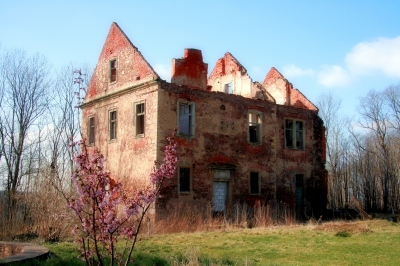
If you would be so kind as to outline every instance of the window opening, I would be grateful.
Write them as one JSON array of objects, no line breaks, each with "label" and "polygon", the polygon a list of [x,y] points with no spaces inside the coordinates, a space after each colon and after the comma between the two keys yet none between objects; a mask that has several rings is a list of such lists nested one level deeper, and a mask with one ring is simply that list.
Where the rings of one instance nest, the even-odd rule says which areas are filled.
[{"label": "window opening", "polygon": [[141,104],[136,104],[136,135],[139,135],[144,134],[145,113],[145,104],[143,103],[139,103]]},{"label": "window opening", "polygon": [[109,114],[109,122],[110,136],[110,140],[112,140],[116,139],[116,135],[117,119],[117,112],[115,111],[111,111]]},{"label": "window opening", "polygon": [[94,117],[90,117],[89,120],[89,132],[88,141],[89,145],[94,144],[95,140],[95,130]]},{"label": "window opening", "polygon": [[260,135],[261,123],[261,119],[259,114],[251,113],[249,113],[249,142],[252,143],[260,143]]},{"label": "window opening", "polygon": [[116,66],[117,68],[116,59],[110,61],[110,81],[111,83],[116,81],[117,75],[117,71]]},{"label": "window opening", "polygon": [[225,84],[224,88],[225,92],[225,93],[232,94],[233,92],[232,83],[229,83]]},{"label": "window opening", "polygon": [[304,149],[304,124],[302,121],[290,120],[287,119],[285,122],[285,144],[287,148]]},{"label": "window opening", "polygon": [[260,192],[260,186],[259,173],[257,172],[250,172],[250,194],[259,194]]},{"label": "window opening", "polygon": [[193,125],[193,121],[194,105],[191,103],[179,103],[179,134],[191,136],[194,135]]},{"label": "window opening", "polygon": [[180,167],[179,172],[179,192],[190,192],[190,168],[186,167]]}]

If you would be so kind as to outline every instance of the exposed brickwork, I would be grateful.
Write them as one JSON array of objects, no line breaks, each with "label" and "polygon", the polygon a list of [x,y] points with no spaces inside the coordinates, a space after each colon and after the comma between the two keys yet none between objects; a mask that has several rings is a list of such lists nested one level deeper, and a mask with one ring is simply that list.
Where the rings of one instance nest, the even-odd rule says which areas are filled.
[{"label": "exposed brickwork", "polygon": [[239,62],[233,55],[227,52],[224,56],[218,60],[208,79],[208,84],[211,90],[225,92],[226,88],[225,87],[226,84],[231,84],[232,92],[234,94],[239,95],[250,98],[254,95],[253,88],[252,80],[247,73],[247,71]]},{"label": "exposed brickwork", "polygon": [[275,84],[278,79],[284,79],[283,75],[275,68],[273,66],[267,74],[263,82],[263,84],[264,84],[268,85]]},{"label": "exposed brickwork", "polygon": [[[210,196],[213,180],[213,168],[224,168],[233,166],[231,186],[232,193],[229,205],[235,202],[241,201],[245,202],[249,199],[267,200],[274,199],[275,184],[271,176],[275,171],[275,146],[276,128],[270,126],[275,123],[276,104],[265,101],[254,100],[235,95],[231,95],[220,92],[210,92],[193,89],[168,83],[163,83],[160,98],[164,104],[164,123],[160,124],[161,130],[166,135],[177,120],[174,108],[178,99],[196,101],[196,132],[194,138],[189,140],[184,137],[176,137],[179,144],[179,154],[184,161],[193,168],[193,192],[189,195],[177,193],[177,180],[171,180],[168,185],[174,189],[174,193],[163,196],[163,200],[158,202],[160,207],[164,207],[173,197],[195,204],[201,198],[205,203]],[[248,127],[247,116],[249,110],[257,110],[263,113],[262,121],[262,143],[258,145],[250,144],[247,137]],[[261,181],[261,195],[249,195],[249,179],[250,171],[256,171],[260,173]]]},{"label": "exposed brickwork", "polygon": [[232,73],[233,72],[239,71],[243,74],[247,73],[247,71],[239,62],[233,55],[228,52],[221,58],[219,59],[218,60],[214,68],[209,77],[209,82],[210,86],[213,82],[214,84],[215,79]]},{"label": "exposed brickwork", "polygon": [[[131,84],[137,84],[156,79],[159,77],[143,57],[139,51],[130,41],[116,23],[112,23],[111,27],[100,55],[87,91],[86,100],[88,100],[96,96],[103,96],[112,91]],[[116,82],[110,84],[110,78],[109,61],[115,59],[116,59],[117,67],[118,69]]]},{"label": "exposed brickwork", "polygon": [[[269,71],[263,83],[253,82],[242,65],[228,52],[219,60],[207,80],[207,64],[202,61],[201,50],[185,49],[184,58],[172,60],[172,83],[162,81],[117,25],[113,24],[102,51],[91,81],[85,102],[82,106],[83,114],[83,133],[88,132],[87,121],[92,115],[95,119],[95,145],[108,158],[107,165],[113,176],[138,186],[145,183],[154,161],[163,159],[163,148],[166,143],[165,139],[179,124],[180,104],[191,105],[191,133],[174,137],[178,145],[179,167],[190,168],[190,191],[179,191],[179,177],[169,180],[162,189],[154,210],[158,216],[179,203],[199,209],[213,205],[214,184],[221,183],[226,184],[226,198],[225,207],[228,212],[234,203],[241,202],[251,205],[268,201],[281,201],[291,205],[300,204],[299,195],[308,214],[319,214],[326,205],[325,143],[323,122],[318,116],[318,109],[274,68]],[[303,122],[304,147],[296,149],[285,147],[285,118]],[[140,102],[145,104],[145,130],[144,135],[136,136],[135,105]],[[117,138],[110,141],[110,126],[109,111],[117,111]],[[260,193],[250,193],[250,173],[258,173]],[[117,59],[116,82],[109,83],[110,68],[109,60]],[[300,195],[295,183],[296,175],[304,176],[304,188]],[[257,140],[250,142],[250,134],[257,133]]]},{"label": "exposed brickwork", "polygon": [[207,89],[207,77],[208,65],[203,62],[202,55],[201,51],[196,49],[184,49],[184,57],[180,59],[173,59],[172,64],[172,73],[171,82],[180,85],[185,85],[205,90]]},{"label": "exposed brickwork", "polygon": [[292,89],[291,91],[290,89],[290,105],[295,107],[304,109],[313,110],[317,110],[317,107],[308,100],[300,91],[296,89]]},{"label": "exposed brickwork", "polygon": [[[159,77],[116,23],[113,23],[107,37],[89,85],[88,90],[82,110],[82,132],[87,133],[87,118],[92,115],[95,120],[95,145],[107,158],[106,164],[113,177],[123,180],[130,180],[130,182],[145,183],[148,175],[153,166],[156,153],[157,133],[157,111],[158,105],[156,92],[158,85],[152,81]],[[134,134],[133,107],[135,102],[144,101],[146,105],[146,114],[148,118],[145,122],[146,134],[142,137],[136,138]],[[110,140],[109,117],[109,112],[115,110],[117,113],[117,140]],[[109,61],[116,58],[117,68],[117,78],[115,83],[110,83],[110,70]]]},{"label": "exposed brickwork", "polygon": [[273,66],[266,76],[262,84],[265,89],[271,94],[271,96],[275,98],[278,104],[286,105],[304,109],[313,110],[314,112],[318,108],[313,104],[298,90],[293,88],[292,84],[286,79],[285,80],[284,76],[278,71]]}]

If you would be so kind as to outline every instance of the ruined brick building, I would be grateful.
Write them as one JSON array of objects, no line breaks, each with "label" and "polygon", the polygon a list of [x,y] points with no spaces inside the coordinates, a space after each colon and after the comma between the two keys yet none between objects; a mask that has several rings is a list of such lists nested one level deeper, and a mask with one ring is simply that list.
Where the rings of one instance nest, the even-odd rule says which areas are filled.
[{"label": "ruined brick building", "polygon": [[87,91],[86,97],[82,105],[83,121],[82,126],[90,145],[99,148],[107,159],[107,167],[113,176],[121,180],[132,180],[137,186],[146,182],[155,160],[162,161],[165,138],[178,126],[176,141],[179,146],[179,165],[175,179],[167,181],[154,208],[156,215],[177,204],[195,207],[209,206],[216,212],[229,211],[235,203],[284,202],[310,214],[318,215],[325,207],[327,193],[325,163],[325,145],[323,121],[318,117],[318,109],[273,67],[262,82],[253,82],[246,70],[229,52],[219,59],[208,77],[208,64],[203,62],[201,50],[185,49],[183,58],[172,60],[172,71],[171,82],[163,81],[115,22],[113,22],[102,50]]}]

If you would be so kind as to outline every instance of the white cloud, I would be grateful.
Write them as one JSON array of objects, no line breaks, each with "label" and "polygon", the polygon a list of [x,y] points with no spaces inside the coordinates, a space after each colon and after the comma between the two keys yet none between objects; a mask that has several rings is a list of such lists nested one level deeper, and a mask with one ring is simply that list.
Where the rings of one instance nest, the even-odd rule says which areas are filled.
[{"label": "white cloud", "polygon": [[335,65],[332,65],[328,66],[323,66],[322,70],[318,72],[318,80],[320,84],[327,87],[344,86],[348,85],[349,84],[351,80],[351,76],[349,75],[348,71],[339,66]]},{"label": "white cloud", "polygon": [[170,80],[171,76],[171,70],[169,65],[168,67],[162,64],[156,64],[154,67],[154,69],[159,76],[164,80]]},{"label": "white cloud", "polygon": [[338,87],[350,85],[351,82],[363,76],[372,75],[384,75],[388,77],[400,78],[400,36],[393,38],[378,38],[374,41],[357,43],[346,55],[344,59],[345,64],[343,66],[335,65],[324,65],[320,70],[304,69],[292,64],[284,67],[283,72],[284,76],[288,78],[302,76],[317,76],[319,84],[328,87]]},{"label": "white cloud", "polygon": [[283,71],[282,72],[285,77],[289,78],[303,76],[312,76],[314,75],[314,71],[311,69],[303,69],[293,64],[290,64],[290,65],[283,67]]},{"label": "white cloud", "polygon": [[345,58],[348,70],[355,75],[363,75],[378,71],[390,77],[400,78],[400,36],[395,38],[379,38],[375,41],[358,43],[358,44],[354,46],[351,52],[347,54]]}]

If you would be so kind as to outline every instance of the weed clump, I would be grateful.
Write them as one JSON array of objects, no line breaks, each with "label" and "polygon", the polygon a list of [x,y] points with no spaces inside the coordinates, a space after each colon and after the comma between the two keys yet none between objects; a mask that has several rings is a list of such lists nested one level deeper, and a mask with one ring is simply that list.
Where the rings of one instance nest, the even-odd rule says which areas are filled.
[{"label": "weed clump", "polygon": [[342,237],[349,237],[351,236],[350,232],[346,231],[340,231],[336,233],[335,236]]}]

